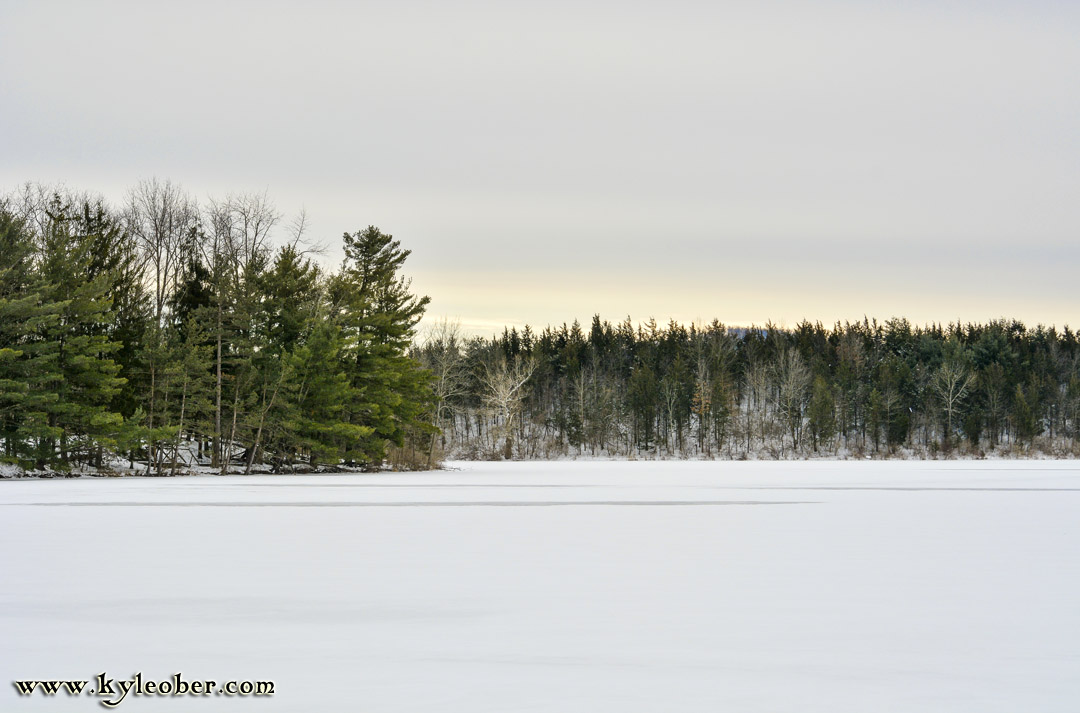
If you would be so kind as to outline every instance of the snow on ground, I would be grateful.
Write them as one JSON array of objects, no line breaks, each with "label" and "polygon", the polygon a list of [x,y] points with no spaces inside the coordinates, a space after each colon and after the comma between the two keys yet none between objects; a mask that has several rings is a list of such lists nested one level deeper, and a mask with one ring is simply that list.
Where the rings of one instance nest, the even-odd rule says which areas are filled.
[{"label": "snow on ground", "polygon": [[454,463],[450,472],[418,474],[90,479],[0,483],[0,704],[2,711],[103,711],[94,697],[19,697],[11,680],[126,678],[138,671],[150,679],[273,680],[274,698],[205,697],[198,700],[128,696],[117,709],[130,711],[643,712],[1074,711],[1080,698],[1080,467],[1076,461],[892,462],[638,462]]}]

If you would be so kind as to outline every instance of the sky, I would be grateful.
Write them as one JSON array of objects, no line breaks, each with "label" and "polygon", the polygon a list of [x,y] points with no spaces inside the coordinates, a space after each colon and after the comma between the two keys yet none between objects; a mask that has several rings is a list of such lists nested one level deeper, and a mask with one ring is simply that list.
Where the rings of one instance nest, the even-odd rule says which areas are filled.
[{"label": "sky", "polygon": [[430,296],[429,319],[446,317],[477,333],[592,319],[721,322],[734,325],[906,317],[917,323],[1019,318],[1029,323],[1080,326],[1080,4],[1047,0],[800,2],[509,2],[66,2],[0,0],[0,192],[28,181],[63,184],[118,200],[141,178],[170,178],[201,200],[231,192],[266,191],[286,217],[306,210],[311,236],[327,245],[326,264],[340,262],[340,234],[376,225],[413,251],[405,267],[417,291]]}]

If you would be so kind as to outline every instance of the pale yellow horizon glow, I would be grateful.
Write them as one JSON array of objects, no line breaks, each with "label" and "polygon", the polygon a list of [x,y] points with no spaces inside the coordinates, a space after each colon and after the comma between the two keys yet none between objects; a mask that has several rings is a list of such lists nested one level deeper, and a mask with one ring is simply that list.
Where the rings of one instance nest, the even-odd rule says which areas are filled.
[{"label": "pale yellow horizon glow", "polygon": [[[714,318],[729,327],[761,326],[769,322],[785,328],[807,321],[830,327],[836,323],[905,318],[915,325],[988,322],[999,319],[1018,319],[1030,328],[1040,324],[1060,328],[1079,324],[1076,299],[1046,299],[1061,291],[1047,288],[1025,295],[1009,289],[979,293],[958,288],[944,289],[930,285],[904,290],[885,276],[862,275],[840,280],[832,275],[820,290],[799,282],[789,286],[749,279],[683,280],[662,273],[650,276],[598,276],[589,281],[587,277],[510,272],[506,273],[425,274],[414,277],[415,290],[433,297],[421,330],[443,319],[459,323],[463,333],[480,336],[500,335],[504,328],[530,326],[535,332],[577,321],[587,330],[594,314],[616,325],[628,317],[635,326],[654,318],[662,326],[673,320],[682,324],[709,324]],[[1057,286],[1072,291],[1068,282]]]}]

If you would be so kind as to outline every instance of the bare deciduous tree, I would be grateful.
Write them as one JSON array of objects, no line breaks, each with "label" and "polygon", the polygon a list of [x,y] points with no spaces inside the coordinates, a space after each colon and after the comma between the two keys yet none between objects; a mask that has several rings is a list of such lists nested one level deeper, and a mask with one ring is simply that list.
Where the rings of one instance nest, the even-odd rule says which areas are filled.
[{"label": "bare deciduous tree", "polygon": [[[146,416],[148,430],[153,435],[158,409],[157,392],[163,387],[168,394],[168,383],[159,384],[170,377],[163,338],[167,317],[167,303],[176,293],[187,263],[194,254],[199,222],[198,210],[194,200],[177,184],[152,178],[139,182],[128,194],[125,210],[126,227],[134,238],[141,254],[144,278],[152,284],[152,304],[153,316],[147,336],[147,365],[149,380],[149,398]],[[149,441],[148,472],[151,464],[159,461],[158,444],[152,436]]]},{"label": "bare deciduous tree", "polygon": [[494,366],[485,364],[481,378],[486,391],[484,395],[484,402],[501,421],[497,425],[495,443],[501,435],[505,438],[503,456],[508,459],[513,455],[512,428],[515,417],[519,414],[526,394],[525,386],[536,368],[536,361],[530,358],[517,359],[512,366],[507,365],[505,359],[500,358]]},{"label": "bare deciduous tree", "polygon": [[951,438],[953,431],[953,423],[954,417],[964,399],[966,398],[975,380],[975,375],[968,370],[966,366],[958,361],[951,360],[945,362],[934,375],[932,384],[935,392],[941,401],[943,410],[946,416],[946,442]]},{"label": "bare deciduous tree", "polygon": [[793,448],[798,449],[804,407],[811,382],[811,372],[798,351],[791,349],[781,354],[777,367],[776,381],[777,385],[777,409],[791,436]]},{"label": "bare deciduous tree", "polygon": [[745,403],[746,425],[746,452],[751,451],[751,442],[756,420],[762,444],[766,441],[767,400],[766,396],[769,382],[769,372],[767,364],[763,360],[755,358],[748,363],[743,378],[743,399]]},{"label": "bare deciduous tree", "polygon": [[[448,417],[453,413],[454,400],[466,394],[468,390],[468,379],[464,369],[465,357],[463,352],[460,323],[442,319],[432,326],[420,351],[421,362],[433,373],[431,387],[434,398],[434,425],[444,432]],[[434,461],[435,444],[438,434],[432,433],[427,466],[431,467]]]},{"label": "bare deciduous tree", "polygon": [[196,231],[199,223],[199,213],[195,201],[177,184],[152,178],[140,182],[128,194],[126,209],[127,226],[136,240],[142,253],[148,279],[153,282],[153,297],[154,317],[158,327],[162,327],[167,301],[175,292],[187,260],[194,255]]}]

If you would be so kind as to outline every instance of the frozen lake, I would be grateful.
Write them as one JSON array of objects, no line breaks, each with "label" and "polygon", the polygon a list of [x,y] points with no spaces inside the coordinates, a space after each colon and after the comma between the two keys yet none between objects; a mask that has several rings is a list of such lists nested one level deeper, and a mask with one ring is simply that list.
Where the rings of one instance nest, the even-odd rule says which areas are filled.
[{"label": "frozen lake", "polygon": [[149,679],[274,681],[273,698],[209,696],[198,700],[128,696],[115,710],[139,711],[600,712],[722,712],[1075,711],[1080,704],[1080,462],[777,463],[595,462],[453,464],[453,472],[416,474],[0,481],[0,711],[105,711],[92,696],[17,696],[13,680],[128,678],[138,671]]}]

